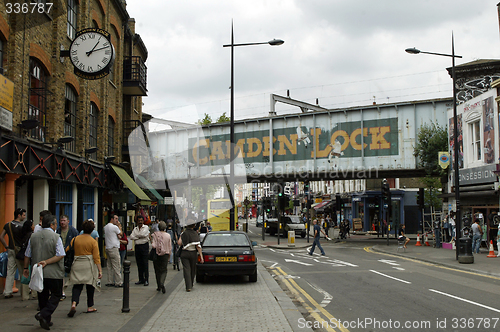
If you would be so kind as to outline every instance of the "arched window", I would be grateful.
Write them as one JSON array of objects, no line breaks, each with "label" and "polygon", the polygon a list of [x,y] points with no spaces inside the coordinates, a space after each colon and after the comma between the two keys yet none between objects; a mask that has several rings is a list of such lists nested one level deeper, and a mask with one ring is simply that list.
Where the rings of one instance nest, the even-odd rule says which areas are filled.
[{"label": "arched window", "polygon": [[110,116],[109,115],[108,122],[108,156],[113,156],[114,154],[114,132],[115,124],[113,118]]},{"label": "arched window", "polygon": [[29,132],[29,136],[40,141],[45,142],[46,122],[47,100],[47,94],[49,93],[47,87],[48,76],[44,68],[38,60],[34,58],[30,58],[30,85],[29,96],[28,115],[28,119],[35,119],[39,121],[39,126]]},{"label": "arched window", "polygon": [[[91,103],[89,117],[89,148],[93,147],[97,147],[97,142],[98,136],[97,138],[98,128],[98,116],[99,111],[96,104],[92,102]],[[97,153],[93,153],[89,155],[90,158],[95,159],[97,158]]]},{"label": "arched window", "polygon": [[77,1],[75,0],[68,0],[67,13],[67,34],[70,39],[73,40],[75,36],[77,29],[77,22],[78,8]]},{"label": "arched window", "polygon": [[66,84],[65,93],[65,107],[64,130],[64,136],[70,136],[74,138],[73,142],[65,144],[65,149],[72,152],[76,152],[76,128],[77,118],[76,114],[77,108],[77,96],[75,90],[68,84]]}]

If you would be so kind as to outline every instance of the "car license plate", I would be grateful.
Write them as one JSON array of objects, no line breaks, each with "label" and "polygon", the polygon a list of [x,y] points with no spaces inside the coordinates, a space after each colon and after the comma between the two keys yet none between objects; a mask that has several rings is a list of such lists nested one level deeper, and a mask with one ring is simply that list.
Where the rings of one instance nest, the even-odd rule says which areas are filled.
[{"label": "car license plate", "polygon": [[218,262],[235,262],[237,261],[237,257],[235,256],[232,256],[228,257],[216,257],[215,261]]}]

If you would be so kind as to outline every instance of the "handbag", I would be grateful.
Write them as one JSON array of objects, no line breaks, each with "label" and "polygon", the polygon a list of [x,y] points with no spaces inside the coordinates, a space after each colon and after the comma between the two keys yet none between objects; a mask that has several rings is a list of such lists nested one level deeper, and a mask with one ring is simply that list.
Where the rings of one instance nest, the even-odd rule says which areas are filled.
[{"label": "handbag", "polygon": [[24,257],[26,248],[24,248],[24,250],[16,245],[13,232],[12,231],[12,226],[11,228],[12,222],[9,223],[10,234],[14,243],[14,247],[15,255],[16,259],[20,260],[24,260]]},{"label": "handbag", "polygon": [[38,263],[33,266],[33,269],[30,282],[29,284],[29,288],[33,290],[38,292],[42,292],[43,290],[43,267]]},{"label": "handbag", "polygon": [[66,255],[64,258],[64,268],[66,273],[70,273],[71,272],[71,268],[73,263],[75,254],[74,247],[74,243],[76,240],[76,236],[70,243],[68,251],[67,250]]},{"label": "handbag", "polygon": [[149,260],[153,261],[157,259],[157,257],[156,248],[152,248],[149,253]]}]

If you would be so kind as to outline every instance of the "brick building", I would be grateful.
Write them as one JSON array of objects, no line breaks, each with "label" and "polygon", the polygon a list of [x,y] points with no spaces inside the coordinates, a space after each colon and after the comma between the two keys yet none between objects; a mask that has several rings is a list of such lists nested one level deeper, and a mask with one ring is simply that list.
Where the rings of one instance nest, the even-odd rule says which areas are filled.
[{"label": "brick building", "polygon": [[[85,219],[91,218],[97,221],[98,230],[102,230],[103,222],[107,211],[113,210],[114,199],[110,192],[124,191],[119,177],[110,170],[110,162],[116,167],[129,159],[126,138],[132,130],[142,125],[142,97],[147,95],[145,61],[147,57],[147,50],[140,36],[135,33],[135,20],[129,17],[124,0],[54,0],[50,12],[17,14],[3,2],[0,3],[0,75],[0,101],[0,215],[0,228],[12,219],[15,208],[20,207],[27,209],[27,218],[38,222],[38,212],[47,209],[56,215],[67,214],[74,227],[78,227]],[[73,65],[64,52],[68,50],[77,32],[86,28],[99,28],[109,32],[116,56],[109,75],[101,79],[89,80],[75,75]]]}]

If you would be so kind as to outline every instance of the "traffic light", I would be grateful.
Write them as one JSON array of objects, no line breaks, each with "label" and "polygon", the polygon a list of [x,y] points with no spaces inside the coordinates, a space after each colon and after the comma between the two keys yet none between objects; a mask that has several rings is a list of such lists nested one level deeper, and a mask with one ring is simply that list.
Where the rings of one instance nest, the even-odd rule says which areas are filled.
[{"label": "traffic light", "polygon": [[203,214],[205,214],[207,210],[207,201],[205,196],[204,195],[200,195],[200,212]]},{"label": "traffic light", "polygon": [[283,211],[284,211],[285,207],[285,194],[284,196],[283,192],[279,192],[278,195],[278,205],[280,210]]},{"label": "traffic light", "polygon": [[417,195],[417,205],[418,205],[420,210],[424,209],[425,204],[424,203],[424,188],[419,188],[419,191]]},{"label": "traffic light", "polygon": [[385,178],[382,183],[382,189],[381,187],[382,192],[382,196],[383,198],[384,204],[388,204],[390,205],[391,200],[391,196],[389,184]]},{"label": "traffic light", "polygon": [[336,207],[336,211],[341,211],[342,207],[342,201],[340,195],[337,194],[335,199]]},{"label": "traffic light", "polygon": [[304,194],[307,195],[309,194],[309,181],[305,181],[304,184]]},{"label": "traffic light", "polygon": [[264,210],[266,213],[270,213],[272,207],[271,198],[267,197],[266,197],[264,198],[263,199],[263,206]]}]

